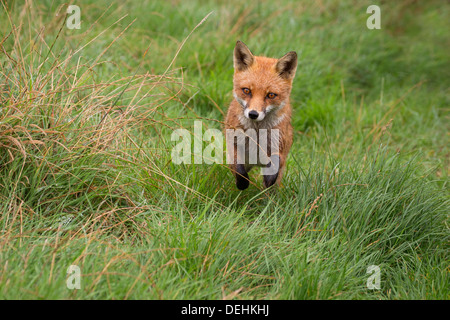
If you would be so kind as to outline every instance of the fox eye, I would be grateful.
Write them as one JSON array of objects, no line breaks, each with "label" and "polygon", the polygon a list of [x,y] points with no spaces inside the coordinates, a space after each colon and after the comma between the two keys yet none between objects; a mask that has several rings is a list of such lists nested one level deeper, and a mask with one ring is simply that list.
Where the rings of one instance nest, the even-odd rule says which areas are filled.
[{"label": "fox eye", "polygon": [[243,93],[247,95],[251,93],[251,90],[248,88],[242,88]]},{"label": "fox eye", "polygon": [[268,93],[267,96],[267,98],[272,99],[274,99],[277,95],[278,94],[272,93]]}]

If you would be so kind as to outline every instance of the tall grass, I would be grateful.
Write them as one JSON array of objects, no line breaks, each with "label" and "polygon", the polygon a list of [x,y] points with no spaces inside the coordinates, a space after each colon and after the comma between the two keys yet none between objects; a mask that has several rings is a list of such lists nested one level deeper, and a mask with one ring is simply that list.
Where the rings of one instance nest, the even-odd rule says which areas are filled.
[{"label": "tall grass", "polygon": [[[445,112],[448,105],[448,57],[441,40],[445,35],[445,15],[449,9],[438,2],[383,4],[383,32],[365,30],[365,6],[354,2],[314,2],[295,5],[286,1],[251,4],[212,2],[179,3],[179,10],[162,1],[116,3],[105,7],[90,1],[82,1],[82,30],[66,29],[64,8],[48,2],[2,3],[0,60],[0,298],[213,299],[448,299],[448,128]],[[260,177],[253,172],[251,188],[244,192],[237,191],[226,165],[176,165],[171,162],[171,131],[181,127],[192,131],[193,120],[201,120],[205,128],[220,128],[232,90],[232,49],[236,39],[244,40],[256,54],[279,56],[292,49],[302,54],[293,94],[295,138],[282,188],[263,191]],[[81,290],[71,290],[66,287],[67,269],[72,264],[82,268]],[[381,290],[369,290],[366,285],[369,265],[381,267]]]}]

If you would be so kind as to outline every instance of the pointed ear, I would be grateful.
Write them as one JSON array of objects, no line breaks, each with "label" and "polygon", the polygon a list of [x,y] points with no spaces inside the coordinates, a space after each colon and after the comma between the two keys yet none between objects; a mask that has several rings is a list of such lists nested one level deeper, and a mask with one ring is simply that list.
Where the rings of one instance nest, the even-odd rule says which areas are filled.
[{"label": "pointed ear", "polygon": [[284,79],[291,80],[294,78],[296,72],[297,64],[297,54],[295,51],[291,51],[278,60],[276,66],[276,70],[280,76],[280,77]]},{"label": "pointed ear", "polygon": [[254,61],[254,57],[250,50],[248,48],[243,42],[239,41],[237,41],[234,51],[234,66],[235,70],[242,71],[246,69],[252,65]]}]

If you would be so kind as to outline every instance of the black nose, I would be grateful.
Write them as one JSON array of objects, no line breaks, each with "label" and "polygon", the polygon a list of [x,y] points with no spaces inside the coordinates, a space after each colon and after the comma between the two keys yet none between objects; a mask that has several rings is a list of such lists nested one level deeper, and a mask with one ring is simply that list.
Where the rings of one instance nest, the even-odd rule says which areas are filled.
[{"label": "black nose", "polygon": [[257,111],[253,110],[249,112],[249,116],[251,119],[255,119],[258,118],[258,114],[259,115]]}]

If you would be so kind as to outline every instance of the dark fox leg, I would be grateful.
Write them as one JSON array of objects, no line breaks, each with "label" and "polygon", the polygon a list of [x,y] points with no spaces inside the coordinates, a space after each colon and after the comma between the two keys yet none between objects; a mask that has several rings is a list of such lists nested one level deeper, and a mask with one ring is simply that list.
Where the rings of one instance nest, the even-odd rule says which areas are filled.
[{"label": "dark fox leg", "polygon": [[269,174],[263,175],[263,179],[264,187],[268,188],[277,182],[279,175],[281,176],[281,167],[280,158],[278,155],[274,155],[273,157],[272,155],[272,161],[267,164],[266,169],[270,169],[271,170],[266,170],[270,172]]},{"label": "dark fox leg", "polygon": [[236,164],[235,168],[236,168],[235,176],[236,178],[236,185],[238,189],[243,190],[247,189],[249,185],[249,177],[244,165],[242,164]]}]

